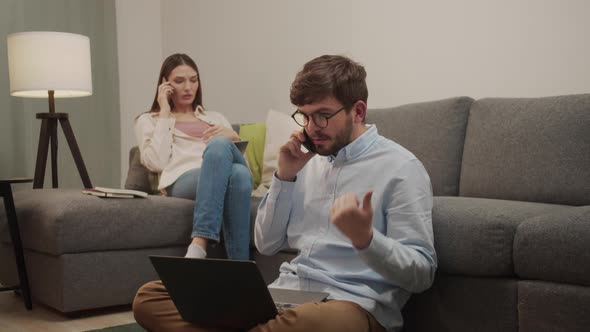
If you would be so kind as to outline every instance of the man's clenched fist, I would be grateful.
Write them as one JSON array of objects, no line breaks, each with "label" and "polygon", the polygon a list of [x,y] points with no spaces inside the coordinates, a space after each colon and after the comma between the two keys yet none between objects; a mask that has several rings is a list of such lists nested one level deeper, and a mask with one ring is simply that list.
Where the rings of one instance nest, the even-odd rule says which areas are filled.
[{"label": "man's clenched fist", "polygon": [[330,209],[331,223],[335,225],[341,232],[349,238],[356,249],[364,249],[368,247],[372,239],[373,234],[372,227],[373,210],[371,204],[371,199],[373,192],[369,191],[364,195],[362,207],[360,205],[355,193],[347,193],[338,198]]}]

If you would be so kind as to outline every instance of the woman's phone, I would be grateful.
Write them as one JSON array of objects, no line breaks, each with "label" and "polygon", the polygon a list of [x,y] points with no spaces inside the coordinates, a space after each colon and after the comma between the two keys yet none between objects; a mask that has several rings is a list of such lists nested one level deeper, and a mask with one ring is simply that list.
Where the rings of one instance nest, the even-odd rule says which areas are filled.
[{"label": "woman's phone", "polygon": [[302,142],[302,144],[309,152],[316,153],[316,147],[311,139],[307,133],[305,129],[303,131],[305,137],[305,141]]},{"label": "woman's phone", "polygon": [[168,97],[167,95],[169,103],[172,103],[173,101],[173,96],[175,92],[175,90],[173,86],[172,89],[172,93],[168,94]]}]

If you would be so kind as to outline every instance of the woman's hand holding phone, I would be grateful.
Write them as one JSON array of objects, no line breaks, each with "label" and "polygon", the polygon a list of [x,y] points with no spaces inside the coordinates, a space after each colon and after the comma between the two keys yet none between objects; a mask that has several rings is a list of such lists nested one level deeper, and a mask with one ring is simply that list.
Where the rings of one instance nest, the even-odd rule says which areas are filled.
[{"label": "woman's hand holding phone", "polygon": [[291,134],[288,142],[281,146],[279,150],[278,163],[278,169],[276,175],[281,181],[294,181],[297,174],[315,154],[311,151],[306,153],[301,150],[302,142],[306,141],[306,137],[302,131],[296,131]]},{"label": "woman's hand holding phone", "polygon": [[171,96],[174,92],[174,88],[170,84],[165,78],[162,78],[162,81],[158,88],[158,95],[157,99],[160,107],[160,117],[169,117],[171,112],[170,100]]}]

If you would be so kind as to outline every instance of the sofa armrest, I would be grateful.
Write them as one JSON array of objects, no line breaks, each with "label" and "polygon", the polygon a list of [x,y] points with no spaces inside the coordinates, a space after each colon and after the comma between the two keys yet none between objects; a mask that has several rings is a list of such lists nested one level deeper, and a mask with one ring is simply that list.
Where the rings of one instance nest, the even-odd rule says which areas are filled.
[{"label": "sofa armrest", "polygon": [[158,194],[157,186],[158,178],[157,174],[149,171],[143,164],[141,164],[139,148],[136,145],[129,150],[129,166],[127,178],[124,187],[126,189],[137,190],[149,193],[150,194]]}]

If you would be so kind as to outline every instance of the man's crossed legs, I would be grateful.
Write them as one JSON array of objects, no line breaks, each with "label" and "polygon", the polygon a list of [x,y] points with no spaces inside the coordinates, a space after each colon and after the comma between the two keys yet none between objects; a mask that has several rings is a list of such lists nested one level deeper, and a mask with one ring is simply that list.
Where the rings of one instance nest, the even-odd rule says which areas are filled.
[{"label": "man's crossed legs", "polygon": [[[307,331],[344,332],[348,331],[355,332],[385,332],[384,328],[379,324],[371,314],[355,303],[347,301],[330,300],[325,302],[315,303],[307,303],[285,311],[266,323],[256,326],[250,332],[302,332]],[[147,330],[153,332],[165,331],[192,332],[200,332],[235,331],[225,329],[205,328],[199,327],[182,319],[163,284],[159,281],[153,281],[142,286],[134,299],[133,310],[136,321]],[[206,301],[206,299],[195,299],[195,301]]]}]

